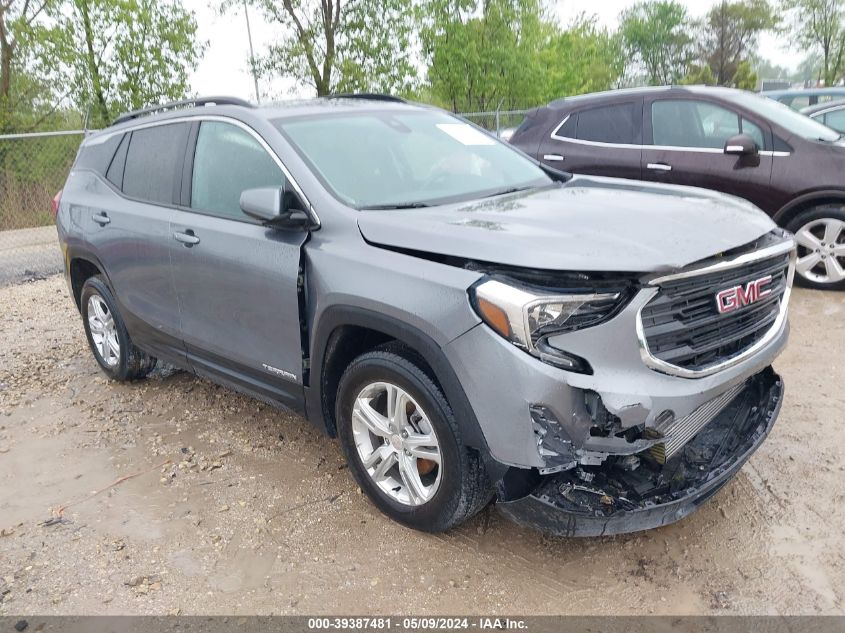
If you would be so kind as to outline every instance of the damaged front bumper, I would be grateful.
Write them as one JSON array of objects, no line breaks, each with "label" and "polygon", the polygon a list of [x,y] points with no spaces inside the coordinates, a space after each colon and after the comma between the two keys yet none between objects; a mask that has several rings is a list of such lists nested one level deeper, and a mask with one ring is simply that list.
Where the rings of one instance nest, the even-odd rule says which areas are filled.
[{"label": "damaged front bumper", "polygon": [[639,454],[612,457],[594,465],[581,465],[555,474],[541,475],[539,470],[510,469],[500,484],[498,507],[509,517],[520,523],[563,536],[601,536],[644,530],[669,524],[684,518],[715,493],[737,472],[768,435],[779,413],[783,394],[783,385],[779,376],[769,367],[748,379],[729,402],[689,441],[662,463],[653,446],[648,446]]}]

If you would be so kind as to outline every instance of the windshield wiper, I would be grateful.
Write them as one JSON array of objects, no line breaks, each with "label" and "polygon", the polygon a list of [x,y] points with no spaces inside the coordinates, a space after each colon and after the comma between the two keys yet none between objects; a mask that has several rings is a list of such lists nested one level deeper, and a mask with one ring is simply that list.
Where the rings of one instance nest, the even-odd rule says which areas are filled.
[{"label": "windshield wiper", "polygon": [[536,186],[524,186],[520,187],[514,187],[500,190],[481,197],[488,198],[515,193],[523,191],[531,190],[537,188]]},{"label": "windshield wiper", "polygon": [[383,210],[406,209],[412,209],[428,207],[432,205],[422,202],[408,202],[404,203],[393,203],[374,205],[367,205],[361,208],[363,210]]}]

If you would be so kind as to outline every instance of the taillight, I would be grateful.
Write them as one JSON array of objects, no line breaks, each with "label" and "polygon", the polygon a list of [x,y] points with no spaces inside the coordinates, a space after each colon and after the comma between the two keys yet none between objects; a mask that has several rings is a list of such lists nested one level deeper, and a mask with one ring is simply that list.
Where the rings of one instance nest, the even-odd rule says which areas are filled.
[{"label": "taillight", "polygon": [[51,205],[52,209],[52,213],[55,219],[57,216],[59,209],[60,202],[62,191],[63,190],[59,190],[53,198]]}]

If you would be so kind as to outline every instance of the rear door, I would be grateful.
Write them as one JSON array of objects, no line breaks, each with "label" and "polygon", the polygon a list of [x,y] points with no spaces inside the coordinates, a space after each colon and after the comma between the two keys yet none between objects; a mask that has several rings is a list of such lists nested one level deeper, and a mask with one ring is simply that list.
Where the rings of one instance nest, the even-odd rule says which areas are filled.
[{"label": "rear door", "polygon": [[588,106],[570,113],[552,128],[551,132],[540,143],[539,159],[548,165],[574,173],[635,179],[639,179],[641,174],[641,137],[642,99],[634,99],[618,103]]},{"label": "rear door", "polygon": [[304,232],[275,230],[262,225],[241,212],[238,201],[243,190],[260,187],[282,187],[286,181],[281,164],[263,140],[250,128],[234,120],[203,120],[194,126],[183,182],[181,208],[172,215],[169,234],[172,253],[172,275],[181,308],[181,329],[188,356],[196,373],[211,375],[298,410],[303,402],[302,376],[303,370],[299,303],[300,249],[308,234]]},{"label": "rear door", "polygon": [[[647,99],[644,111],[644,143],[642,151],[643,180],[708,188],[748,199],[759,206],[765,206],[772,170],[772,137],[770,128],[762,120],[755,120],[721,104],[696,98],[674,96],[670,98]],[[725,154],[724,147],[727,140],[742,132],[755,140],[760,150],[759,156],[738,156]]]},{"label": "rear door", "polygon": [[175,292],[170,275],[170,256],[171,244],[169,225],[180,183],[189,127],[188,123],[171,123],[140,128],[119,136],[118,147],[106,172],[109,187],[99,208],[90,210],[90,240],[97,255],[104,267],[130,333],[142,347],[160,357],[184,361],[181,339],[179,311]]}]

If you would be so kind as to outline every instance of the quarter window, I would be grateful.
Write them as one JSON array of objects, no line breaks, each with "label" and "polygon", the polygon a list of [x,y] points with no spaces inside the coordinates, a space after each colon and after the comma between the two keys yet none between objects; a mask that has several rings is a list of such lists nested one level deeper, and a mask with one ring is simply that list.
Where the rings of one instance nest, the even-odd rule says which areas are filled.
[{"label": "quarter window", "polygon": [[128,196],[151,202],[170,205],[174,202],[177,186],[181,179],[182,165],[187,139],[188,125],[183,123],[159,125],[132,131],[125,162],[123,181],[123,192]]},{"label": "quarter window", "polygon": [[284,183],[284,177],[280,168],[256,138],[241,128],[231,124],[213,121],[204,121],[200,126],[193,165],[191,207],[216,215],[242,220],[248,218],[240,209],[240,195],[245,190],[264,187],[281,187]]},{"label": "quarter window", "polygon": [[616,144],[634,144],[634,107],[632,103],[622,104],[595,108],[581,111],[578,115],[576,138],[580,140]]},{"label": "quarter window", "polygon": [[121,137],[120,143],[106,174],[108,180],[119,189],[123,189],[123,180],[130,134],[126,134]]}]

